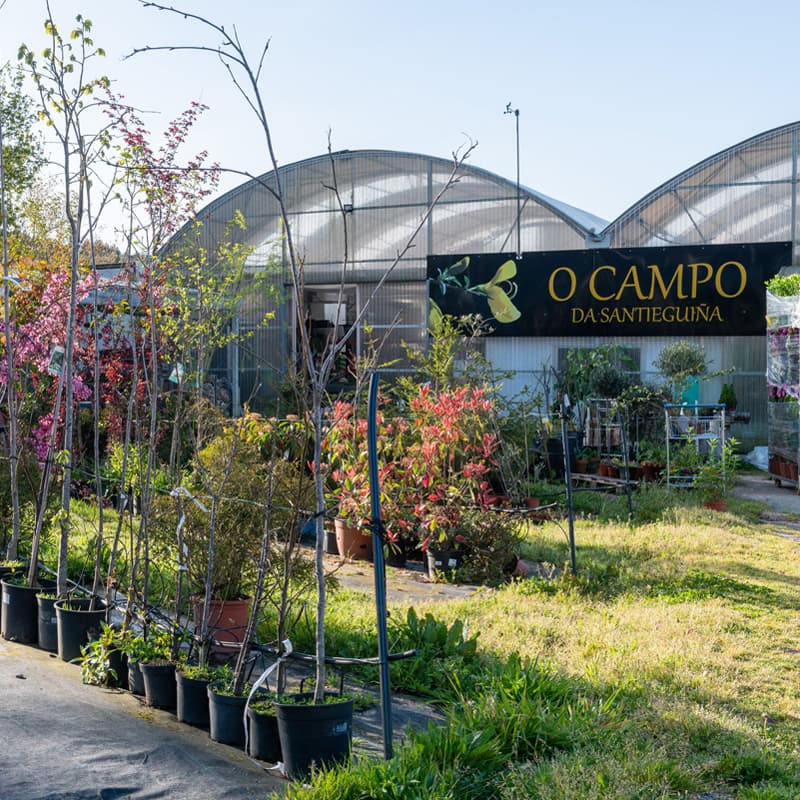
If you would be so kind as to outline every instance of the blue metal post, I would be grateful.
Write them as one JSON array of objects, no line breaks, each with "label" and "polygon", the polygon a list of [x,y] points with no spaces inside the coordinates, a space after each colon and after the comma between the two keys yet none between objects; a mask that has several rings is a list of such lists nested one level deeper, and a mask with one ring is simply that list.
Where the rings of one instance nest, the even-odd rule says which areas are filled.
[{"label": "blue metal post", "polygon": [[377,399],[379,378],[377,373],[371,373],[368,396],[368,456],[374,565],[374,577],[376,604],[381,704],[383,731],[384,755],[386,759],[392,758],[392,728],[390,678],[389,673],[385,566],[384,562],[377,447]]}]

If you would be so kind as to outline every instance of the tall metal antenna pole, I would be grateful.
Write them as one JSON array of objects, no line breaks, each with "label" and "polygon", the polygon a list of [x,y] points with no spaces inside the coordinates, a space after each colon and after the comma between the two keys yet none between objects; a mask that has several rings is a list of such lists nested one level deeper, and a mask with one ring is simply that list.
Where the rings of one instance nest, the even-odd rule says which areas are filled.
[{"label": "tall metal antenna pole", "polygon": [[513,114],[515,118],[516,140],[516,243],[517,245],[516,250],[518,259],[522,257],[521,244],[521,195],[520,172],[520,147],[519,124],[519,117],[520,113],[519,108],[512,109],[509,101],[503,114]]}]

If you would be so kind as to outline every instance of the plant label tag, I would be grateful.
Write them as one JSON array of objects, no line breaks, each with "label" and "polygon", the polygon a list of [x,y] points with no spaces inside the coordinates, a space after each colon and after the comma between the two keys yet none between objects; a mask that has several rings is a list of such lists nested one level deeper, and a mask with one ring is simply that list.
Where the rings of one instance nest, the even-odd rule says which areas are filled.
[{"label": "plant label tag", "polygon": [[448,567],[453,568],[457,567],[457,560],[454,558],[449,558],[448,561]]},{"label": "plant label tag", "polygon": [[4,593],[3,598],[3,603],[7,605],[10,604],[10,596],[6,593]]}]

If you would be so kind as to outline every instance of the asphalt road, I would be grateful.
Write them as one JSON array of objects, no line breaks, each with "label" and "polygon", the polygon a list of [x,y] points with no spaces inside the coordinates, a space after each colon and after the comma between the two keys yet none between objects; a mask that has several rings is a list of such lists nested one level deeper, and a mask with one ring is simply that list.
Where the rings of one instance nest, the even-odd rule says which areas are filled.
[{"label": "asphalt road", "polygon": [[800,496],[796,488],[788,486],[784,483],[779,487],[765,472],[757,471],[740,473],[732,493],[737,496],[760,501],[767,504],[766,517],[771,513],[800,516]]}]

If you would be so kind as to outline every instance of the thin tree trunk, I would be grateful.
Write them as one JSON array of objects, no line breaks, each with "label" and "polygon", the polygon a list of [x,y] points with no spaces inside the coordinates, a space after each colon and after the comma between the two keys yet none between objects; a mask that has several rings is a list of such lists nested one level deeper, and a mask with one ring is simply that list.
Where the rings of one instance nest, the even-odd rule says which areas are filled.
[{"label": "thin tree trunk", "polygon": [[20,538],[20,510],[18,476],[18,463],[19,453],[17,441],[18,435],[18,423],[16,403],[16,375],[14,361],[13,333],[11,327],[9,294],[10,286],[7,209],[6,198],[5,173],[3,154],[3,133],[2,118],[0,118],[0,215],[2,222],[3,295],[4,331],[6,346],[6,358],[7,376],[6,393],[8,412],[10,489],[12,506],[12,533],[5,556],[10,560],[17,560]]}]

